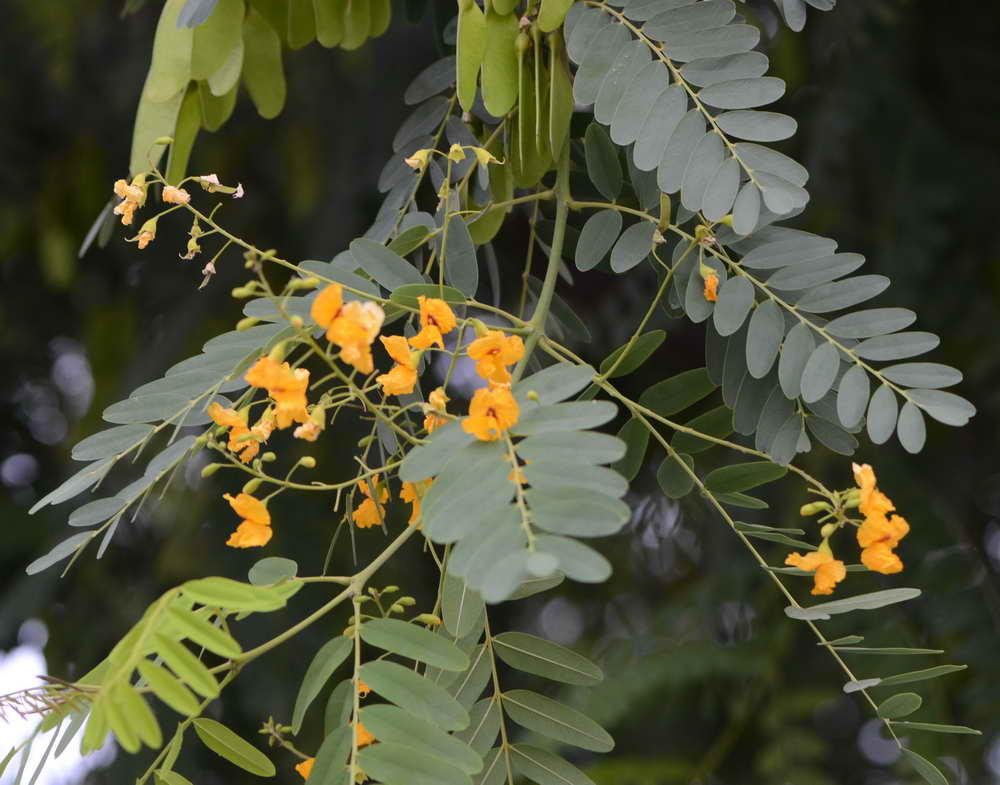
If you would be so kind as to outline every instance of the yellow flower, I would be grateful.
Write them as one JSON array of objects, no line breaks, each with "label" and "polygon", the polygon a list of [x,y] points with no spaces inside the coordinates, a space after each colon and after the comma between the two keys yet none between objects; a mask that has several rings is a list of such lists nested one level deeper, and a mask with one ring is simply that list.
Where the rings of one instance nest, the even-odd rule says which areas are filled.
[{"label": "yellow flower", "polygon": [[496,383],[510,383],[511,376],[507,368],[520,360],[524,351],[523,342],[518,335],[506,336],[501,330],[488,330],[485,336],[476,339],[469,346],[467,352],[469,357],[475,361],[477,373],[483,378]]},{"label": "yellow flower", "polygon": [[370,347],[382,325],[385,315],[381,307],[373,302],[350,301],[342,307],[339,315],[330,325],[327,332],[327,338],[341,348],[340,359],[365,374],[372,373],[374,366]]},{"label": "yellow flower", "polygon": [[429,402],[430,410],[425,405],[425,410],[424,429],[430,434],[435,430],[448,422],[447,418],[440,416],[447,413],[446,409],[446,405],[449,399],[446,395],[443,387],[439,387],[430,393],[429,397]]},{"label": "yellow flower", "polygon": [[870,569],[883,574],[893,574],[902,571],[903,563],[893,550],[908,533],[910,528],[906,520],[898,515],[887,516],[896,509],[891,500],[876,487],[876,475],[869,464],[852,464],[852,470],[860,491],[859,510],[865,515],[865,519],[857,531],[857,542],[862,549],[861,562]]},{"label": "yellow flower", "polygon": [[406,340],[403,336],[382,336],[380,339],[388,354],[396,363],[389,373],[378,376],[375,381],[381,384],[386,395],[399,395],[411,393],[416,385],[417,377],[417,371]]},{"label": "yellow flower", "polygon": [[419,519],[421,512],[421,501],[427,490],[432,483],[432,479],[427,479],[417,483],[403,482],[399,498],[403,501],[411,504],[411,513],[408,521],[408,525],[412,525]]},{"label": "yellow flower", "polygon": [[301,775],[304,780],[308,780],[312,770],[316,758],[311,757],[301,762],[294,767],[296,772]]},{"label": "yellow flower", "polygon": [[[260,422],[251,429],[248,425],[245,416],[231,408],[226,408],[214,401],[208,407],[206,412],[216,424],[230,429],[227,447],[231,452],[238,455],[243,463],[249,463],[259,452],[261,443],[267,440],[273,427],[270,423]],[[243,438],[252,434],[253,438]]]},{"label": "yellow flower", "polygon": [[372,488],[379,489],[379,474],[371,475],[371,488],[367,481],[359,480],[358,485],[364,498],[352,514],[352,519],[358,528],[368,528],[382,524],[384,517],[384,509],[383,504],[388,500],[388,490],[383,486],[378,492],[378,500],[373,499]]},{"label": "yellow flower", "polygon": [[248,370],[244,378],[250,385],[267,390],[269,395],[275,402],[274,413],[275,423],[279,429],[287,428],[294,422],[306,424],[309,420],[306,395],[309,379],[309,370],[300,368],[293,370],[287,362],[280,363],[268,356],[262,356],[253,367]]},{"label": "yellow flower", "polygon": [[831,595],[835,586],[846,577],[846,569],[843,562],[834,558],[830,551],[822,549],[807,554],[803,556],[798,553],[789,554],[785,561],[786,565],[793,566],[814,573],[814,586],[810,594],[817,595]]},{"label": "yellow flower", "polygon": [[356,725],[356,736],[357,746],[359,749],[369,745],[376,741],[375,737],[372,733],[368,731],[362,723],[358,722]]},{"label": "yellow flower", "polygon": [[481,388],[476,391],[470,404],[469,415],[461,422],[464,431],[484,441],[494,441],[499,438],[502,432],[515,424],[519,418],[519,406],[509,390],[503,388],[491,389]]},{"label": "yellow flower", "polygon": [[411,346],[418,349],[426,349],[433,345],[444,348],[443,336],[453,330],[457,324],[455,316],[450,307],[445,301],[434,298],[428,298],[422,295],[417,298],[420,306],[420,317],[421,331],[409,341]]},{"label": "yellow flower", "polygon": [[236,513],[244,519],[230,537],[226,544],[231,547],[240,548],[256,547],[265,545],[272,538],[271,520],[269,512],[262,501],[246,493],[240,493],[235,497],[225,493],[224,497]]},{"label": "yellow flower", "polygon": [[704,277],[704,285],[703,294],[706,300],[712,302],[716,302],[718,298],[717,289],[718,291],[719,280],[718,275],[714,273],[710,273]]},{"label": "yellow flower", "polygon": [[311,316],[318,326],[328,328],[340,313],[343,306],[342,287],[338,284],[332,284],[322,289],[314,300],[310,310]]},{"label": "yellow flower", "polygon": [[164,202],[176,204],[186,204],[190,202],[190,195],[186,190],[173,186],[169,185],[164,187],[162,194],[162,198]]}]

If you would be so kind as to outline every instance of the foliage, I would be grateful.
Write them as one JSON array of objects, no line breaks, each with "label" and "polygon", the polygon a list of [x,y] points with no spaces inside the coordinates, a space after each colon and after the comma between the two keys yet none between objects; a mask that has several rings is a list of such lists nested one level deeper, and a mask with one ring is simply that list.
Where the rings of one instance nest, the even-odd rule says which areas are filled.
[{"label": "foliage", "polygon": [[[160,196],[169,205],[139,226],[139,249],[163,237],[160,218],[175,211],[191,217],[186,259],[219,242],[203,272],[207,284],[224,252],[239,248],[253,277],[232,294],[248,301],[236,328],[103,412],[112,427],[78,443],[72,456],[88,464],[31,510],[76,498],[155,441],[162,448],[124,489],[75,509],[69,525],[86,528],[28,566],[31,574],[80,555],[97,538],[99,558],[121,524],[201,450],[219,453],[202,475],[238,470],[249,477],[230,505],[245,519],[228,543],[238,548],[265,545],[271,536],[270,500],[289,491],[331,494],[337,519],[322,575],[300,576],[297,563],[272,557],[254,565],[249,583],[207,577],[166,592],[64,704],[54,696],[46,721],[84,730],[82,748],[95,749],[109,729],[125,750],[161,749],[141,781],[184,782],[173,770],[188,728],[211,750],[257,776],[275,774],[268,756],[201,712],[243,668],[349,601],[354,608],[343,632],[318,651],[304,677],[290,726],[267,721],[269,740],[306,759],[304,774],[317,781],[448,782],[589,782],[586,774],[549,750],[511,740],[511,725],[592,752],[609,752],[612,737],[584,712],[536,692],[502,687],[496,663],[572,686],[598,684],[602,671],[578,654],[532,635],[491,632],[488,606],[550,589],[565,577],[589,584],[607,579],[611,565],[586,540],[616,533],[631,515],[622,498],[651,446],[663,455],[657,479],[665,496],[678,499],[698,489],[787,599],[786,615],[807,625],[903,750],[897,729],[974,734],[967,728],[904,720],[922,705],[919,694],[868,691],[946,675],[961,667],[944,665],[878,678],[858,678],[845,661],[847,654],[926,655],[929,650],[858,647],[859,635],[828,639],[814,622],[916,598],[918,589],[892,588],[803,607],[781,578],[815,573],[814,594],[826,594],[851,571],[897,572],[887,560],[905,532],[867,467],[855,467],[855,486],[833,491],[794,462],[816,442],[839,454],[852,455],[862,429],[878,445],[895,434],[910,453],[925,446],[925,416],[961,426],[975,413],[970,403],[944,389],[962,381],[958,370],[933,362],[902,362],[938,346],[932,333],[906,331],[917,315],[899,307],[853,310],[888,288],[882,275],[848,276],[865,262],[830,239],[778,225],[802,211],[809,198],[804,167],[768,146],[795,133],[793,118],[761,109],[785,91],[756,47],[760,33],[726,0],[682,4],[566,2],[463,4],[443,40],[456,51],[418,76],[405,95],[416,108],[399,131],[378,185],[386,198],[371,229],[331,261],[290,262],[231,233],[183,187],[239,198],[244,191],[213,176],[184,176],[199,126],[213,131],[228,119],[241,78],[262,117],[276,116],[284,100],[281,46],[357,46],[389,25],[388,3],[291,2],[279,15],[272,4],[167,0],[136,120],[130,176],[95,224],[92,240]],[[572,350],[590,332],[555,289],[567,263],[622,275],[643,264],[656,272],[659,285],[632,337],[594,370]],[[633,400],[610,381],[642,368],[665,338],[645,328],[658,308],[706,325],[705,366],[659,381]],[[295,425],[294,437],[314,442],[346,416],[361,419],[369,433],[357,444],[357,474],[345,480],[300,480],[318,465],[309,455],[272,474],[280,451],[259,453],[273,432]],[[434,606],[404,622],[415,599],[371,586],[374,574],[411,539],[420,540],[441,573]],[[767,507],[749,492],[790,472],[818,497],[802,513],[820,516],[816,533],[737,521],[734,510]],[[391,528],[384,505],[394,495],[411,503],[411,520],[379,555],[351,576],[328,575],[340,529]],[[306,583],[344,587],[312,614],[266,642],[244,651],[234,634],[248,613],[277,611]],[[531,233],[517,307],[502,308],[492,241],[525,209]],[[352,675],[330,694],[322,745],[309,757],[292,745],[311,704],[353,653]],[[464,418],[447,409],[449,380],[472,360],[482,381]],[[381,328],[399,322],[402,334],[381,340],[395,364],[379,376],[370,349]],[[166,746],[147,691],[183,716]],[[771,566],[753,539],[808,551]],[[831,538],[842,553],[856,527],[862,565],[846,565],[833,557]],[[443,388],[423,397],[418,376],[443,361]],[[904,748],[915,770],[929,782],[945,781],[935,764]],[[802,29],[806,5],[796,1],[779,6],[790,28]],[[718,446],[740,454],[741,462],[719,465]],[[492,305],[480,298],[482,269],[491,281]],[[617,438],[594,430],[624,416]],[[535,254],[546,258],[542,279],[530,274]],[[865,543],[865,531],[894,526],[898,529]],[[390,703],[361,706],[368,689]]]}]

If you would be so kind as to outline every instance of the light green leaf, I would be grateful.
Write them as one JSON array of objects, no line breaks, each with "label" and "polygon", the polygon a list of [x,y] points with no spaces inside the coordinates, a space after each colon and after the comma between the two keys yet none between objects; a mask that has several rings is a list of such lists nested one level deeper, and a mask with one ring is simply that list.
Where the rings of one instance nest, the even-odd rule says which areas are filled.
[{"label": "light green leaf", "polygon": [[715,119],[721,129],[728,135],[740,139],[753,142],[774,142],[784,140],[794,135],[797,129],[797,122],[793,118],[779,113],[749,110],[736,110],[724,112]]},{"label": "light green leaf", "polygon": [[281,40],[274,28],[251,6],[247,11],[243,26],[244,55],[243,74],[244,83],[260,116],[269,119],[276,117],[281,111],[285,102],[287,88],[282,63]]},{"label": "light green leaf", "polygon": [[[818,604],[805,608],[785,607],[785,614],[791,618],[805,620],[820,620],[827,619],[831,615],[859,610],[873,610],[893,604],[910,600],[920,596],[921,590],[914,588],[895,588],[883,590]],[[961,669],[966,666],[940,666]]]},{"label": "light green leaf", "polygon": [[726,493],[741,492],[779,479],[787,473],[787,468],[768,461],[755,461],[730,465],[714,470],[707,475],[704,482],[708,490],[717,493]]},{"label": "light green leaf", "polygon": [[604,467],[575,464],[567,464],[550,461],[541,461],[532,463],[522,468],[526,478],[532,487],[543,489],[568,488],[587,488],[614,498],[620,498],[627,492],[628,484],[622,475],[615,471]]},{"label": "light green leaf", "polygon": [[596,752],[609,752],[614,746],[614,741],[606,731],[584,714],[561,703],[526,690],[512,690],[502,694],[501,699],[504,710],[515,723],[550,738]]},{"label": "light green leaf", "polygon": [[526,402],[529,393],[534,392],[537,399],[530,404],[547,406],[564,400],[573,396],[589,384],[594,375],[594,369],[588,365],[577,365],[561,361],[523,379],[513,387],[513,393],[522,403]]},{"label": "light green leaf", "polygon": [[[348,769],[346,763],[349,757],[353,739],[353,726],[342,724],[328,732],[316,754],[310,778],[314,785],[345,785],[350,781]],[[353,709],[353,698],[351,702]]]},{"label": "light green leaf", "polygon": [[189,780],[176,772],[170,770],[158,769],[154,771],[154,776],[157,782],[163,785],[193,785]]},{"label": "light green leaf", "polygon": [[981,731],[968,727],[964,726],[908,721],[892,721],[893,727],[901,727],[907,730],[919,730],[939,733],[965,735],[982,735]]},{"label": "light green leaf", "polygon": [[579,431],[572,432],[545,434],[524,439],[517,446],[518,455],[528,461],[560,461],[578,464],[602,464],[611,463],[622,458],[626,451],[625,443],[621,439],[602,433]]},{"label": "light green leaf", "polygon": [[194,614],[182,607],[171,605],[166,608],[165,615],[175,629],[196,644],[205,648],[227,659],[238,657],[242,652],[240,645],[228,633],[199,616]]},{"label": "light green leaf", "polygon": [[485,50],[483,57],[481,79],[482,98],[487,111],[495,117],[503,117],[516,105],[518,94],[518,61],[515,44],[520,29],[517,16],[513,14],[502,15],[490,7],[485,20]]},{"label": "light green leaf", "polygon": [[510,748],[511,760],[516,771],[538,785],[594,785],[593,781],[577,768],[552,752],[524,744],[517,744]]},{"label": "light green leaf", "polygon": [[77,443],[72,449],[71,456],[74,460],[85,461],[98,459],[120,454],[145,440],[153,431],[153,427],[146,424],[129,424],[106,429],[90,436]]},{"label": "light green leaf", "polygon": [[179,642],[160,634],[154,634],[155,648],[157,652],[178,677],[195,691],[207,698],[217,697],[219,693],[219,687],[214,677],[203,663],[185,646]]},{"label": "light green leaf", "polygon": [[276,770],[274,765],[266,755],[219,722],[205,718],[197,718],[192,721],[196,732],[206,747],[235,765],[257,776],[266,777],[274,776]]},{"label": "light green leaf", "polygon": [[[640,368],[664,341],[667,334],[662,330],[654,330],[643,334],[638,338],[629,350],[629,354],[616,366],[614,373],[607,378],[617,378],[628,374]],[[621,354],[629,345],[625,344],[614,351],[601,363],[600,372],[604,374],[613,367]]]},{"label": "light green leaf", "polygon": [[492,638],[495,652],[505,663],[521,671],[568,684],[585,685],[599,684],[603,679],[603,674],[600,668],[581,655],[560,645],[536,636],[518,632],[505,632]]},{"label": "light green leaf", "polygon": [[367,747],[359,752],[359,765],[369,776],[387,785],[471,785],[472,781],[468,775],[441,758],[427,754],[424,750],[417,750],[412,747],[390,742],[384,742]]},{"label": "light green leaf", "polygon": [[163,667],[147,659],[141,659],[138,665],[138,669],[141,676],[148,684],[156,696],[173,709],[184,716],[192,716],[198,713],[199,709],[198,702],[189,690]]},{"label": "light green leaf", "polygon": [[225,608],[240,611],[270,611],[279,609],[286,604],[285,598],[277,589],[256,586],[220,577],[209,577],[186,582],[180,587],[184,595],[195,602],[208,606]]},{"label": "light green leaf", "polygon": [[32,561],[25,569],[26,574],[34,575],[69,557],[87,542],[95,536],[95,532],[79,532],[62,541],[46,554]]},{"label": "light green leaf", "polygon": [[443,620],[446,630],[456,638],[464,638],[475,630],[477,626],[482,627],[485,609],[482,599],[477,593],[468,587],[463,579],[449,572],[445,572],[442,600],[442,608]]},{"label": "light green leaf", "polygon": [[360,670],[361,679],[377,694],[409,712],[432,722],[444,730],[460,730],[468,726],[469,716],[459,703],[442,688],[434,684],[428,679],[398,664],[385,661],[375,661],[364,664]]},{"label": "light green leaf", "polygon": [[[894,647],[889,647],[871,648],[851,646],[834,646],[838,651],[847,654],[857,654],[880,655],[894,656],[907,655],[931,655],[944,653],[943,650],[918,648]],[[838,643],[838,641],[834,641],[830,643]]]},{"label": "light green leaf", "polygon": [[204,24],[198,25],[193,32],[193,45],[191,57],[190,77],[195,80],[205,80],[214,74],[226,61],[235,49],[242,47],[241,29],[244,15],[244,0],[218,0],[218,3]]},{"label": "light green leaf", "polygon": [[486,50],[487,42],[486,17],[476,2],[465,6],[460,6],[457,34],[457,92],[460,105],[466,112],[471,110],[476,94],[477,81]]},{"label": "light green leaf", "polygon": [[254,564],[247,575],[250,583],[256,586],[266,586],[294,578],[298,570],[298,565],[294,560],[283,557],[265,557]]},{"label": "light green leaf", "polygon": [[877,710],[878,716],[884,719],[893,719],[906,716],[919,709],[922,704],[922,698],[916,693],[908,692],[906,693],[899,693],[886,699],[879,704]]},{"label": "light green leaf", "polygon": [[568,10],[575,0],[541,0],[541,6],[538,16],[537,22],[540,30],[546,33],[552,32],[561,26]]},{"label": "light green leaf", "polygon": [[353,650],[352,639],[341,636],[337,636],[326,643],[317,651],[309,665],[300,686],[293,710],[292,721],[292,734],[298,734],[308,708],[324,687],[337,668],[346,660]]},{"label": "light green leaf", "polygon": [[[668,498],[675,499],[683,498],[693,489],[695,481],[691,473],[684,468],[674,456],[667,456],[661,463],[657,471],[657,482],[663,492]],[[685,454],[681,454],[677,457],[686,464],[689,469],[693,469],[694,463],[692,456]]]},{"label": "light green leaf", "polygon": [[454,671],[464,671],[469,665],[468,657],[452,643],[420,626],[397,619],[384,618],[370,620],[361,625],[360,632],[361,638],[369,644],[409,659],[424,662],[433,667]]},{"label": "light green leaf", "polygon": [[[591,583],[598,583],[607,580],[611,573],[611,565],[606,558],[589,546],[570,538],[544,534],[536,539],[535,544],[538,552],[554,556],[558,561],[558,568],[562,573],[576,581]],[[510,599],[518,599],[548,588],[561,582],[562,574],[553,577],[539,579],[544,582],[542,587],[525,594],[529,582],[522,583],[520,589],[511,595]]]},{"label": "light green leaf", "polygon": [[383,704],[365,707],[361,712],[361,723],[382,743],[397,744],[440,759],[468,774],[474,774],[482,769],[482,760],[467,744],[397,707]]},{"label": "light green leaf", "polygon": [[528,436],[558,432],[579,431],[599,426],[614,418],[618,407],[610,401],[580,401],[559,403],[546,406],[534,406],[530,403],[522,407],[520,419],[511,429],[518,434]]},{"label": "light green leaf", "polygon": [[941,665],[886,677],[880,680],[879,686],[890,686],[910,683],[937,678],[941,676],[948,675],[967,669],[968,665]]},{"label": "light green leaf", "polygon": [[904,748],[901,751],[913,767],[930,785],[948,785],[948,780],[934,764],[911,750]]}]

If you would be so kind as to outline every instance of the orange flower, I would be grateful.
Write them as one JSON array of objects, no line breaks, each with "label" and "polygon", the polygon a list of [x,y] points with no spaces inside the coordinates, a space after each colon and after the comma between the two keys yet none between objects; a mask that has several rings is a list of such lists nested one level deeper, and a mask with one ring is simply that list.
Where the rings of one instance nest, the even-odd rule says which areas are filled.
[{"label": "orange flower", "polygon": [[322,431],[322,427],[311,417],[307,422],[297,427],[293,432],[293,437],[301,439],[311,442],[315,442]]},{"label": "orange flower", "polygon": [[114,208],[113,213],[121,216],[121,223],[128,226],[132,223],[134,214],[137,208],[142,206],[145,200],[145,191],[141,186],[129,183],[123,179],[119,179],[114,184],[114,192],[122,201]]},{"label": "orange flower", "polygon": [[240,493],[235,497],[225,493],[224,497],[236,513],[244,519],[230,537],[226,544],[231,547],[240,548],[256,547],[265,545],[272,538],[271,520],[269,512],[262,501],[246,493]]},{"label": "orange flower", "polygon": [[388,354],[396,363],[389,373],[378,376],[375,381],[381,384],[386,395],[399,395],[411,393],[416,385],[417,377],[417,371],[406,340],[403,336],[382,336],[380,339]]},{"label": "orange flower", "polygon": [[817,595],[831,595],[835,586],[846,577],[846,568],[842,561],[835,559],[827,547],[807,554],[803,556],[798,553],[789,554],[785,561],[786,565],[793,566],[814,573],[814,586],[810,594]]},{"label": "orange flower", "polygon": [[356,725],[356,740],[358,749],[369,745],[376,741],[375,737],[372,733],[368,731],[362,723],[358,722]]},{"label": "orange flower", "polygon": [[275,401],[274,416],[277,427],[281,429],[289,427],[293,422],[306,423],[309,419],[306,395],[309,379],[309,370],[300,368],[292,369],[287,362],[280,363],[268,356],[263,356],[245,373],[245,380],[254,387],[267,389],[269,395]]},{"label": "orange flower", "polygon": [[328,328],[339,315],[343,306],[342,287],[338,284],[331,284],[321,290],[313,302],[310,312],[311,316],[318,326]]},{"label": "orange flower", "polygon": [[224,407],[217,402],[213,402],[207,408],[206,412],[216,424],[230,429],[227,447],[231,452],[238,455],[243,463],[249,463],[259,452],[261,443],[267,440],[274,426],[263,418],[252,428],[248,427],[245,416],[233,409]]},{"label": "orange flower", "polygon": [[304,780],[308,780],[312,770],[316,758],[311,757],[301,762],[294,767],[296,772],[301,775]]},{"label": "orange flower", "polygon": [[717,289],[718,291],[719,280],[718,275],[713,273],[704,276],[704,285],[703,294],[706,300],[712,302],[716,302],[718,298]]},{"label": "orange flower", "polygon": [[364,681],[359,679],[357,686],[357,691],[360,698],[366,698],[371,691],[371,689]]},{"label": "orange flower", "polygon": [[345,304],[340,311],[340,315],[330,324],[327,333],[327,338],[341,348],[340,359],[365,374],[371,373],[374,366],[370,347],[378,333],[384,320],[384,312],[380,306],[372,302],[351,301]]},{"label": "orange flower", "polygon": [[425,414],[424,427],[428,434],[432,433],[435,430],[448,422],[447,418],[440,416],[447,413],[446,406],[448,399],[443,387],[438,387],[428,395],[430,410],[425,405]]},{"label": "orange flower", "polygon": [[484,441],[496,441],[503,431],[514,425],[519,420],[519,406],[509,390],[503,388],[491,389],[481,388],[476,391],[470,404],[469,415],[461,422],[464,431]]},{"label": "orange flower", "polygon": [[902,571],[904,565],[900,558],[892,551],[908,533],[910,528],[906,520],[898,515],[887,516],[896,509],[891,500],[876,487],[876,478],[872,466],[853,464],[852,467],[860,492],[859,510],[865,515],[865,519],[857,531],[857,541],[862,549],[861,562],[870,569],[883,574],[893,574]]},{"label": "orange flower", "polygon": [[419,519],[421,511],[421,501],[427,490],[431,484],[432,479],[427,479],[417,483],[403,482],[400,494],[400,499],[411,504],[411,514],[408,520],[408,525],[412,525]]},{"label": "orange flower", "polygon": [[358,528],[367,528],[380,525],[384,518],[384,509],[383,504],[388,500],[388,490],[383,486],[378,492],[378,500],[373,499],[372,488],[379,489],[379,476],[376,474],[371,476],[371,488],[367,481],[359,480],[358,485],[364,497],[361,503],[352,513],[352,519]]},{"label": "orange flower", "polygon": [[427,298],[421,295],[417,298],[420,306],[420,317],[421,331],[409,340],[411,347],[419,349],[426,349],[433,345],[444,348],[443,336],[453,330],[457,324],[455,316],[449,305],[445,301],[434,298]]},{"label": "orange flower", "polygon": [[190,202],[190,195],[186,190],[173,186],[169,185],[163,188],[162,197],[164,202],[176,204],[186,204]]},{"label": "orange flower", "polygon": [[509,383],[512,377],[506,368],[519,361],[523,355],[524,349],[522,339],[518,335],[506,336],[501,330],[488,330],[486,335],[473,341],[469,346],[467,352],[469,357],[476,361],[476,370],[481,377],[495,383]]},{"label": "orange flower", "polygon": [[134,239],[136,240],[138,249],[145,249],[155,238],[155,233],[148,230],[144,230]]}]

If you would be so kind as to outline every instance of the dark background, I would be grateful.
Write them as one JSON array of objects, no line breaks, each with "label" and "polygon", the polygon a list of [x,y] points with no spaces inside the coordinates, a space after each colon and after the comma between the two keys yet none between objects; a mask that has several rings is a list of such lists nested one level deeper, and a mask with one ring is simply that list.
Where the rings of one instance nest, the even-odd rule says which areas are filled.
[{"label": "dark background", "polygon": [[[909,744],[944,767],[954,782],[1000,783],[1000,469],[996,436],[998,360],[997,141],[1000,5],[965,0],[949,3],[870,0],[811,15],[804,34],[771,27],[763,45],[790,89],[780,108],[800,119],[800,133],[783,148],[809,168],[812,201],[797,225],[835,237],[895,283],[878,304],[904,305],[920,313],[918,327],[943,336],[933,358],[964,370],[963,392],[980,412],[963,431],[930,423],[927,446],[920,456],[908,456],[895,441],[877,449],[864,440],[857,457],[875,465],[881,483],[914,528],[901,550],[908,570],[891,578],[852,576],[852,591],[903,585],[922,587],[924,597],[888,611],[860,613],[828,625],[830,634],[863,633],[867,644],[944,648],[943,658],[857,658],[851,662],[864,677],[948,662],[969,663],[967,672],[915,685],[926,701],[917,719],[977,726],[983,737],[922,734]],[[25,619],[42,619],[51,634],[45,651],[51,673],[73,678],[93,666],[161,590],[206,572],[241,578],[259,555],[223,547],[233,517],[221,498],[227,478],[200,480],[196,465],[161,503],[147,505],[98,563],[90,552],[60,581],[57,569],[29,578],[22,567],[65,537],[70,503],[27,517],[30,504],[74,470],[69,447],[101,427],[100,412],[234,324],[241,315],[228,290],[246,278],[237,253],[223,258],[216,281],[199,293],[200,263],[178,260],[187,227],[163,221],[156,242],[141,253],[116,230],[108,246],[77,259],[76,248],[127,165],[134,107],[146,71],[158,3],[121,19],[119,4],[94,0],[7,0],[0,36],[4,62],[0,85],[0,480],[0,592],[0,650],[15,647]],[[495,626],[544,633],[598,659],[609,677],[599,689],[564,694],[610,727],[618,748],[605,758],[573,757],[597,782],[618,785],[693,782],[815,785],[916,782],[914,775],[894,758],[860,699],[841,693],[841,675],[804,626],[784,618],[780,596],[719,519],[697,498],[671,503],[656,490],[656,455],[634,483],[630,526],[601,545],[616,566],[612,581],[597,587],[574,585],[495,611]],[[411,77],[436,57],[429,22],[410,26],[396,13],[390,33],[353,54],[312,46],[286,55],[289,103],[275,122],[258,118],[245,94],[224,129],[198,138],[191,169],[243,182],[248,197],[225,206],[221,218],[230,230],[291,259],[330,258],[367,227],[379,202],[375,181],[407,109],[400,98]],[[253,666],[227,691],[224,719],[250,737],[268,715],[288,721],[298,679],[316,647],[346,622],[344,612]],[[596,340],[577,349],[594,363],[626,339],[642,314],[651,283],[641,271],[624,278],[593,272],[560,289],[588,324]],[[276,506],[274,552],[297,558],[305,572],[318,572],[334,526],[328,508],[316,500],[287,496]],[[701,362],[702,329],[663,320],[669,339],[642,371],[622,381],[629,392]],[[201,785],[235,781],[243,775],[191,743],[177,767]],[[414,546],[375,582],[400,584],[427,604],[430,573]],[[770,492],[771,510],[754,520],[789,526],[805,498],[801,486],[787,479]],[[325,477],[347,476],[351,431],[310,446]],[[803,463],[833,488],[850,484],[849,460],[816,450]],[[499,249],[507,302],[514,296],[524,218],[513,216],[513,240]],[[94,782],[128,782],[146,762],[120,756],[113,768],[91,775]],[[291,620],[321,601],[322,589],[308,588],[293,602]],[[308,752],[319,746],[320,720],[318,709],[299,741]],[[278,617],[253,623],[246,636],[261,639],[281,629]],[[280,782],[297,782],[290,755],[276,752]],[[351,545],[339,539],[333,569],[351,570]],[[366,532],[357,539],[361,554],[379,548],[381,534]],[[764,546],[773,564],[785,549]]]}]

